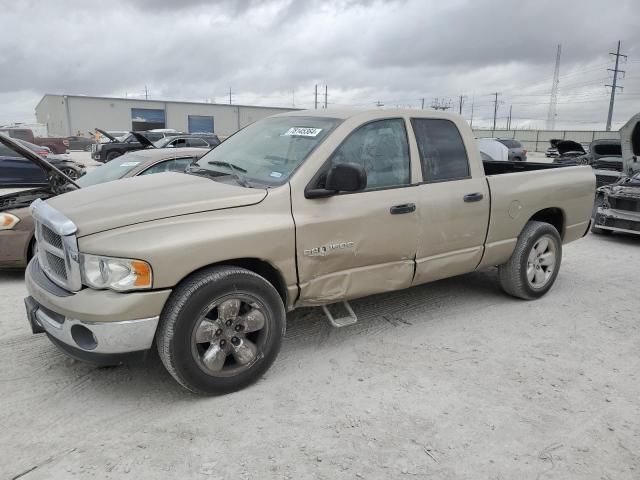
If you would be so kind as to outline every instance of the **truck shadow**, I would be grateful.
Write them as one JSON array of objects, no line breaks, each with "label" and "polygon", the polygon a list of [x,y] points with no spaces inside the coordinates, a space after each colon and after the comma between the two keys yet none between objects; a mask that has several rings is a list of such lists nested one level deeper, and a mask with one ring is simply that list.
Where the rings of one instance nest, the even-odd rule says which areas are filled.
[{"label": "truck shadow", "polygon": [[[414,287],[405,290],[374,295],[350,302],[358,317],[358,322],[351,326],[337,329],[331,326],[319,308],[303,308],[288,314],[287,331],[281,354],[269,374],[271,378],[287,374],[287,359],[313,353],[337,344],[353,342],[362,337],[380,335],[394,329],[411,329],[429,322],[444,321],[442,317],[471,313],[497,302],[510,301],[498,287],[495,268]],[[0,342],[0,354],[13,357],[0,379],[10,381],[21,378],[29,378],[49,385],[49,397],[62,399],[80,395],[109,399],[118,402],[128,399],[153,395],[169,400],[201,397],[187,393],[166,371],[154,347],[145,359],[114,367],[98,367],[71,359],[52,345],[44,335],[34,336],[26,333]],[[1,277],[16,280],[25,274],[18,271]]]}]

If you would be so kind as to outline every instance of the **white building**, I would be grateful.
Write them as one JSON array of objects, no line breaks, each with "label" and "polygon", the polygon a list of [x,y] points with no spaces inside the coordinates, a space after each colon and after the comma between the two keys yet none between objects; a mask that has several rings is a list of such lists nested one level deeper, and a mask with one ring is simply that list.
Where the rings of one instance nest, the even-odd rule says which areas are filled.
[{"label": "white building", "polygon": [[268,116],[292,110],[292,108],[285,108],[189,102],[101,97],[74,95],[63,95],[45,94],[35,108],[37,121],[47,125],[49,136],[88,135],[86,131],[92,131],[96,128],[109,131],[147,130],[157,128],[169,128],[185,132],[210,132],[226,136],[255,121]]}]

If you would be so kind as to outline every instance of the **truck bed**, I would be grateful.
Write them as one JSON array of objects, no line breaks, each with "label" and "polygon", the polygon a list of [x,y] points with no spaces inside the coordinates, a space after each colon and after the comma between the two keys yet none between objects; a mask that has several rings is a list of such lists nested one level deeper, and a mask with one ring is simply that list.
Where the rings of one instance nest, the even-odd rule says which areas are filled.
[{"label": "truck bed", "polygon": [[509,173],[513,173],[527,171],[533,171],[549,169],[566,167],[566,165],[551,163],[523,162],[519,161],[515,162],[513,161],[483,161],[484,170],[486,175],[497,175]]}]

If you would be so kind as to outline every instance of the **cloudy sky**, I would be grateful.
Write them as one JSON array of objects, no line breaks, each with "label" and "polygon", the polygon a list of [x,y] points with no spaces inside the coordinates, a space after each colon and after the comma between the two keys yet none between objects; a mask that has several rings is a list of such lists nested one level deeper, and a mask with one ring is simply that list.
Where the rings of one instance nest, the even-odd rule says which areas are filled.
[{"label": "cloudy sky", "polygon": [[0,0],[0,73],[0,123],[35,121],[34,107],[44,93],[82,94],[144,98],[145,85],[150,98],[177,100],[228,102],[231,87],[233,103],[314,108],[314,85],[318,84],[322,99],[327,84],[329,107],[376,108],[376,103],[393,106],[428,107],[436,101],[458,109],[459,96],[463,95],[463,115],[470,121],[472,108],[474,126],[491,126],[493,113],[492,92],[499,92],[498,126],[505,126],[510,105],[513,110],[512,125],[518,128],[545,128],[557,45],[562,44],[557,128],[603,129],[608,109],[611,56],[619,39],[628,60],[621,68],[627,71],[614,113],[614,128],[640,109],[640,29],[636,1],[538,0],[527,2],[508,0],[389,1],[359,0],[308,1],[296,0],[139,0],[99,2],[60,0],[55,2]]}]

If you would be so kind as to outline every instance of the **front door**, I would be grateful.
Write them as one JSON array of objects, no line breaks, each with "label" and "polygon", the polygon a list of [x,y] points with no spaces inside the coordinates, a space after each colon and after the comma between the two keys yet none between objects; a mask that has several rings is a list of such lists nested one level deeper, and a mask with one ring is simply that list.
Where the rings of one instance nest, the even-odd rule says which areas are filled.
[{"label": "front door", "polygon": [[367,188],[362,191],[335,195],[328,198],[302,199],[292,202],[293,215],[296,225],[297,258],[300,287],[300,303],[304,305],[326,304],[376,293],[404,288],[410,285],[413,278],[418,229],[418,219],[415,205],[418,186],[411,186],[411,166],[405,121],[395,118],[375,121],[363,125],[350,134],[331,156],[325,168],[337,163],[350,162],[362,165],[367,173]]}]

